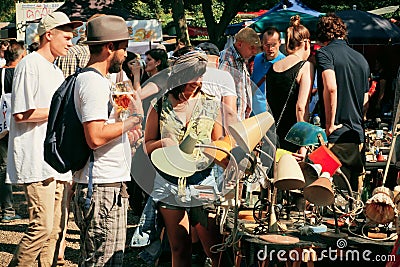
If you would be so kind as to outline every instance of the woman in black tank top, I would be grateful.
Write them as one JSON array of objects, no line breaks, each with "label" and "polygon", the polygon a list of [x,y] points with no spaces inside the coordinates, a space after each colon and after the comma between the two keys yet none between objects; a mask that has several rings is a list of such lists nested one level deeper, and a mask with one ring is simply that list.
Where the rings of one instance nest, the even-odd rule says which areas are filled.
[{"label": "woman in black tank top", "polygon": [[277,132],[280,148],[294,152],[294,156],[300,160],[305,156],[305,149],[288,142],[284,139],[290,128],[298,121],[308,121],[308,107],[312,86],[314,72],[313,65],[307,60],[310,55],[310,34],[307,28],[300,24],[300,17],[297,15],[291,18],[291,25],[286,32],[286,51],[289,53],[287,57],[275,63],[269,70],[266,76],[266,95],[277,126]]}]

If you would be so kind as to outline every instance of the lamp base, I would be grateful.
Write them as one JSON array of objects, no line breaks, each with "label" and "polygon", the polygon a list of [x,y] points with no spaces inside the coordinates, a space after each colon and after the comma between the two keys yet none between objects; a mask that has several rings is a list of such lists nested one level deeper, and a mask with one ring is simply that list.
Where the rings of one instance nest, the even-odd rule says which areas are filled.
[{"label": "lamp base", "polygon": [[337,233],[334,231],[328,231],[326,232],[320,233],[320,234],[323,238],[331,240],[344,239],[348,239],[348,235],[347,233],[343,233],[341,232]]}]

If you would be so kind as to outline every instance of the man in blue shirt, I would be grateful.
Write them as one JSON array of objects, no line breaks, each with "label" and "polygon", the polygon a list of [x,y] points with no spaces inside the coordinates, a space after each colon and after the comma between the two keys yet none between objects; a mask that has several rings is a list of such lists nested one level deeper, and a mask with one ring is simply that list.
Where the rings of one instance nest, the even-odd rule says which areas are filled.
[{"label": "man in blue shirt", "polygon": [[256,55],[254,61],[254,69],[252,74],[251,79],[257,86],[259,90],[253,93],[253,103],[252,110],[255,115],[266,111],[266,101],[265,82],[265,78],[268,71],[271,66],[276,62],[286,57],[285,55],[278,50],[281,44],[280,38],[280,34],[277,28],[273,27],[268,27],[264,33],[262,41],[263,45],[263,52]]}]

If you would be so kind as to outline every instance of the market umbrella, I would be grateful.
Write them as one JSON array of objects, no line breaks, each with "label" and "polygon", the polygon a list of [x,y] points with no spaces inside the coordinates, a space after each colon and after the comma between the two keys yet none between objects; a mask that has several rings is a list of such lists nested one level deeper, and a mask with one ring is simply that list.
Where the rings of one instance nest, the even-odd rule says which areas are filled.
[{"label": "market umbrella", "polygon": [[400,28],[386,19],[380,16],[371,13],[358,10],[347,10],[336,12],[336,15],[343,20],[347,27],[348,33],[348,40],[349,44],[396,44],[400,43]]},{"label": "market umbrella", "polygon": [[272,26],[276,27],[280,31],[284,33],[289,26],[291,16],[299,15],[301,19],[301,23],[308,28],[310,32],[316,32],[316,26],[318,22],[320,13],[317,15],[313,15],[296,11],[282,9],[265,15],[265,16],[254,23],[250,25],[256,32],[264,32],[268,26]]},{"label": "market umbrella", "polygon": [[279,30],[284,32],[289,25],[290,17],[297,14],[300,15],[302,24],[306,26],[310,30],[314,33],[316,26],[316,22],[318,21],[318,17],[323,14],[308,7],[299,0],[282,0],[267,12],[260,16],[248,21],[229,25],[224,33],[228,35],[233,35],[239,31],[242,28],[250,25],[253,28],[258,32],[263,32],[267,26],[276,26]]}]

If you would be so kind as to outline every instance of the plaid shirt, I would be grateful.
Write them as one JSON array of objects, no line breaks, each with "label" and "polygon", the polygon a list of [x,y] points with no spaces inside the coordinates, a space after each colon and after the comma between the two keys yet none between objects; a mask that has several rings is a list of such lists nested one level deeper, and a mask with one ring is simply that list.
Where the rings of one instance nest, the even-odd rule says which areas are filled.
[{"label": "plaid shirt", "polygon": [[65,77],[67,77],[75,72],[78,67],[81,68],[86,67],[90,57],[90,53],[89,48],[87,45],[83,45],[80,44],[70,47],[66,56],[58,57],[56,64],[62,71],[63,72]]},{"label": "plaid shirt", "polygon": [[226,49],[220,52],[219,69],[221,69],[230,72],[234,79],[236,85],[237,101],[237,113],[239,121],[249,117],[250,115],[252,103],[252,87],[250,77],[245,61],[241,56],[236,49],[233,44]]}]

